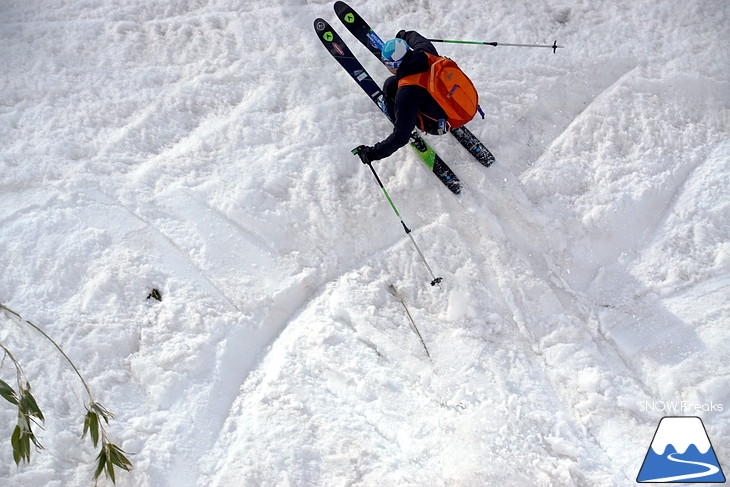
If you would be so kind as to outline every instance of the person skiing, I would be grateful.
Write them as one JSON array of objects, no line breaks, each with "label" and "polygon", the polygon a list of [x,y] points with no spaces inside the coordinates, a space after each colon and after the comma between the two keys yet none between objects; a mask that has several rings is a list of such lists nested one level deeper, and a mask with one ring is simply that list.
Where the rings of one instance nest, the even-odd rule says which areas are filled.
[{"label": "person skiing", "polygon": [[387,113],[394,122],[393,131],[388,137],[372,146],[361,145],[356,149],[364,163],[375,161],[388,157],[408,143],[415,127],[429,134],[439,135],[448,132],[447,114],[425,88],[417,85],[407,85],[399,87],[399,80],[407,76],[427,72],[430,67],[427,53],[438,56],[438,52],[432,43],[415,31],[401,30],[394,39],[387,41],[381,50],[383,62],[393,75],[386,80],[383,86],[384,100]]}]

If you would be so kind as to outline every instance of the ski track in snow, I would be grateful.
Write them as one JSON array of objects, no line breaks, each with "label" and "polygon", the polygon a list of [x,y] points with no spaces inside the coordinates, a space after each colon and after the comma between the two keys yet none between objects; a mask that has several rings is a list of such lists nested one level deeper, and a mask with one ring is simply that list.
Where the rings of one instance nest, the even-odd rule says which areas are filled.
[{"label": "ski track in snow", "polygon": [[[726,47],[730,12],[725,1],[568,3],[493,2],[487,11],[478,1],[352,4],[385,37],[407,27],[435,37],[565,44],[560,51],[438,45],[441,54],[454,57],[475,81],[488,116],[469,127],[496,154],[496,165],[484,169],[449,137],[427,139],[464,182],[462,196],[450,195],[406,149],[376,165],[378,172],[442,284],[432,289],[427,272],[371,176],[348,150],[384,138],[390,126],[321,47],[310,26],[313,17],[327,17],[378,82],[388,74],[337,22],[330,2],[73,2],[62,5],[41,1],[0,6],[0,53],[8,70],[0,78],[0,270],[0,301],[44,328],[63,346],[88,379],[97,399],[117,415],[109,428],[113,439],[130,454],[136,470],[117,474],[118,485],[171,486],[459,485],[623,486],[633,482],[661,413],[641,410],[642,400],[730,404],[728,334],[730,271],[727,192],[730,181],[730,59]],[[16,469],[8,443],[0,450],[0,485],[89,485],[95,452],[79,438],[85,393],[58,356],[4,316],[0,339],[19,359],[47,418],[41,441],[47,448]],[[701,412],[721,464],[730,464],[730,420],[725,412]],[[387,291],[392,282],[401,293],[434,359],[429,362],[400,305]],[[13,424],[13,410],[0,408],[0,424]],[[144,299],[154,286],[162,292],[162,302]],[[14,377],[5,363],[2,380]]]}]

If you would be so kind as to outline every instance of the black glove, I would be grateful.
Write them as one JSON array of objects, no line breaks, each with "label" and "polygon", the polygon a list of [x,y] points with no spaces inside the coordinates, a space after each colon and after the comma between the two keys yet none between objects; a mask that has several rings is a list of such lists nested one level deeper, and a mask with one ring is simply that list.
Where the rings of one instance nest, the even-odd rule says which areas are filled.
[{"label": "black glove", "polygon": [[352,150],[352,154],[359,156],[363,164],[370,164],[371,162],[370,158],[370,154],[373,148],[365,145],[361,145]]},{"label": "black glove", "polygon": [[401,30],[396,34],[396,38],[404,39],[405,41],[406,30]]}]

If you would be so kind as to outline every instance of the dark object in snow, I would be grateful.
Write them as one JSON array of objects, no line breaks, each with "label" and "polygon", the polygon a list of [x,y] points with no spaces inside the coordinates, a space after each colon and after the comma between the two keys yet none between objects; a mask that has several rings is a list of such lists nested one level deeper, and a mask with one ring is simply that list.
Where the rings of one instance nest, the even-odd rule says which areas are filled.
[{"label": "dark object in snow", "polygon": [[161,301],[162,299],[161,294],[159,290],[155,288],[153,288],[147,297],[148,301],[151,298],[158,300],[156,301]]}]

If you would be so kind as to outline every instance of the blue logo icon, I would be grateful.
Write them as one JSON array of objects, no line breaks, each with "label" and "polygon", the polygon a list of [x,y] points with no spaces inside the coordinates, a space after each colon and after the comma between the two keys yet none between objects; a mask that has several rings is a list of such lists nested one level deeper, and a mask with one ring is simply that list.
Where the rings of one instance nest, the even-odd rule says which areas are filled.
[{"label": "blue logo icon", "polygon": [[637,482],[642,483],[686,482],[703,483],[724,483],[726,480],[702,421],[699,417],[665,417],[660,421],[637,478]]}]

